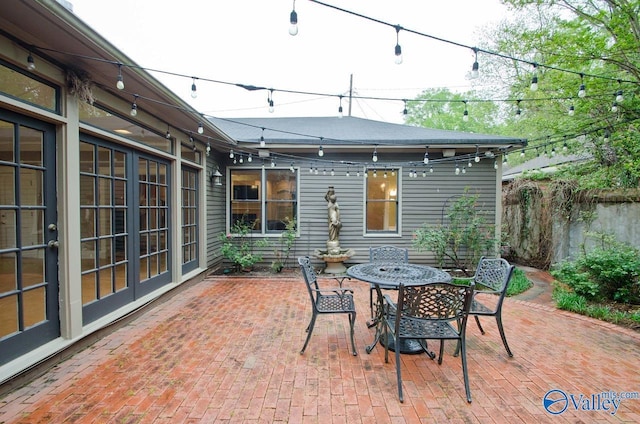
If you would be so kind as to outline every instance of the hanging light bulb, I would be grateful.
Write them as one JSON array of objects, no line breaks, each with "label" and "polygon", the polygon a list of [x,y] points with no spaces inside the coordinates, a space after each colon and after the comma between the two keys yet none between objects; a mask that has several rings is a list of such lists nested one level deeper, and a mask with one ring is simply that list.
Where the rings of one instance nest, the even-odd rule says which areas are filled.
[{"label": "hanging light bulb", "polygon": [[521,158],[524,158],[525,156],[525,149],[522,149],[520,155]]},{"label": "hanging light bulb", "polygon": [[34,59],[30,51],[27,58],[27,69],[31,71],[35,70],[36,67]]},{"label": "hanging light bulb", "polygon": [[273,168],[277,165],[276,164],[274,160],[273,158],[271,161],[271,168]]},{"label": "hanging light bulb", "polygon": [[350,172],[348,167],[345,174],[345,175],[347,178],[350,177]]},{"label": "hanging light bulb", "polygon": [[203,124],[201,123],[199,123],[198,126],[198,131],[197,129],[198,134],[203,134],[204,132]]},{"label": "hanging light bulb", "polygon": [[387,174],[386,168],[383,174],[383,178],[386,179],[388,175]]},{"label": "hanging light bulb", "polygon": [[568,151],[568,145],[566,139],[563,144],[562,150],[564,154],[565,153]]},{"label": "hanging light bulb", "polygon": [[463,114],[463,118],[462,118],[464,122],[468,122],[469,118],[469,114],[467,106],[467,100],[463,101],[465,107],[464,110]]},{"label": "hanging light bulb", "polygon": [[339,118],[343,118],[343,111],[342,100],[343,96],[339,96],[339,102],[338,116]]},{"label": "hanging light bulb", "polygon": [[229,158],[234,158],[234,152],[231,148],[229,155]]},{"label": "hanging light bulb", "polygon": [[612,104],[611,108],[611,112],[615,113],[616,112],[618,111],[618,104],[615,100]]},{"label": "hanging light bulb", "polygon": [[290,169],[290,172],[294,173],[295,171],[293,162],[292,162],[289,169]]},{"label": "hanging light bulb", "polygon": [[530,86],[530,90],[533,91],[537,91],[538,87],[537,65],[537,64],[534,63],[533,66],[533,74]]},{"label": "hanging light bulb", "polygon": [[250,152],[248,155],[247,161],[250,163],[253,161],[252,155]]},{"label": "hanging light bulb", "polygon": [[289,33],[292,37],[298,34],[298,25],[297,27],[298,20],[297,13],[295,10],[295,0],[293,0],[293,8],[290,14],[290,22]]},{"label": "hanging light bulb", "polygon": [[461,174],[466,174],[466,169],[463,165],[461,172],[463,173]]},{"label": "hanging light bulb", "polygon": [[334,168],[332,168],[330,174],[331,176],[335,176],[335,173]]},{"label": "hanging light bulb", "polygon": [[264,132],[265,128],[262,128],[262,131],[260,139],[260,144],[259,144],[261,148],[265,147],[266,143],[264,137]]},{"label": "hanging light bulb", "polygon": [[461,171],[460,170],[459,166],[456,162],[455,169],[455,175],[459,175]]},{"label": "hanging light bulb", "polygon": [[407,100],[405,100],[407,99],[403,100],[404,104],[403,112],[402,112],[405,117],[408,113],[407,106]]},{"label": "hanging light bulb", "polygon": [[433,168],[434,167],[430,166],[429,172],[431,173],[435,172],[433,170]]},{"label": "hanging light bulb", "polygon": [[515,116],[517,120],[520,118],[521,118],[521,114],[522,112],[520,106],[520,104],[521,100],[517,100],[516,116]]},{"label": "hanging light bulb", "polygon": [[134,117],[137,116],[138,111],[137,110],[137,99],[138,95],[134,95],[134,100],[131,107],[130,114],[130,115]]},{"label": "hanging light bulb", "polygon": [[171,134],[169,128],[168,126],[165,137],[166,139],[170,139],[171,138]]},{"label": "hanging light bulb", "polygon": [[118,64],[118,73],[116,85],[117,89],[122,90],[125,88],[124,81],[123,83],[122,68],[122,64]]},{"label": "hanging light bulb", "polygon": [[208,142],[207,141],[205,152],[206,152],[206,156],[209,156],[210,155],[211,147],[210,143]]},{"label": "hanging light bulb", "polygon": [[403,61],[402,54],[402,50],[400,45],[399,44],[399,33],[402,28],[401,26],[397,25],[395,27],[396,31],[396,35],[395,56],[395,63],[399,65],[400,63],[401,65]]},{"label": "hanging light bulb", "polygon": [[[616,93],[616,100],[618,103],[622,103],[624,100],[623,91],[620,87],[619,89]],[[619,83],[620,84],[621,84],[620,80]]]},{"label": "hanging light bulb", "polygon": [[372,161],[374,162],[377,162],[378,161],[377,150],[375,147],[374,150],[372,157]]},{"label": "hanging light bulb", "polygon": [[268,107],[269,113],[273,113],[274,111],[274,110],[273,91],[275,90],[271,89],[269,90],[268,99]]},{"label": "hanging light bulb", "polygon": [[479,147],[480,146],[476,145],[476,151],[474,161],[477,163],[481,162],[480,161],[479,151]]},{"label": "hanging light bulb", "polygon": [[427,175],[426,170],[423,170],[422,172],[422,176],[424,179]]},{"label": "hanging light bulb", "polygon": [[322,145],[320,145],[318,151],[318,156],[323,157],[324,155],[324,153]]},{"label": "hanging light bulb", "polygon": [[584,78],[583,74],[580,74],[581,80],[581,82],[578,93],[578,97],[583,98],[586,96],[586,86],[584,83]]},{"label": "hanging light bulb", "polygon": [[470,75],[471,80],[472,79],[477,79],[479,76],[479,65],[477,57],[478,51],[478,49],[479,48],[475,47],[471,49],[474,51],[475,59],[473,63],[472,68]]},{"label": "hanging light bulb", "polygon": [[498,169],[498,165],[497,161],[494,160],[494,169],[496,170]]},{"label": "hanging light bulb", "polygon": [[317,175],[318,175],[318,171],[319,173],[317,166],[314,171],[314,174]]},{"label": "hanging light bulb", "polygon": [[[360,177],[360,172],[359,167],[356,172],[356,176],[359,177]],[[365,172],[365,177],[367,176]]]},{"label": "hanging light bulb", "polygon": [[195,99],[198,96],[196,84],[195,85],[196,78],[194,77],[192,77],[191,93],[191,97]]},{"label": "hanging light bulb", "polygon": [[427,145],[423,160],[423,162],[425,165],[429,163],[428,151],[428,147]]},{"label": "hanging light bulb", "polygon": [[575,109],[574,105],[570,105],[570,106],[568,110],[568,115],[570,116],[574,116],[575,114]]},{"label": "hanging light bulb", "polygon": [[241,165],[244,161],[242,154],[240,154],[238,160],[238,161]]},{"label": "hanging light bulb", "polygon": [[373,171],[373,177],[376,178],[377,176],[377,171],[375,168]]},{"label": "hanging light bulb", "polygon": [[604,131],[604,135],[603,140],[605,143],[608,143],[610,138],[610,132],[608,129]]}]

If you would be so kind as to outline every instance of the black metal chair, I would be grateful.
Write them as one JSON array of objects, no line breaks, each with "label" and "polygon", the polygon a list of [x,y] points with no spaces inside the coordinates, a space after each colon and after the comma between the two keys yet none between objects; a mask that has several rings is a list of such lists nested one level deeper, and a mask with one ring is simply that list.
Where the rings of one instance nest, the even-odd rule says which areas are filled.
[{"label": "black metal chair", "polygon": [[347,314],[349,318],[351,346],[353,355],[357,355],[354,339],[354,326],[356,318],[356,312],[353,294],[353,290],[348,288],[341,288],[321,289],[319,286],[316,273],[312,266],[308,257],[299,257],[298,260],[309,294],[312,306],[312,315],[311,320],[306,330],[308,334],[300,353],[303,354],[307,346],[314,328],[316,319],[319,314]]},{"label": "black metal chair", "polygon": [[[474,285],[456,285],[448,283],[431,283],[417,286],[411,286],[399,285],[397,303],[394,303],[389,294],[385,295],[384,334],[385,341],[389,336],[393,337],[397,347],[403,339],[416,339],[431,359],[435,359],[435,354],[427,349],[426,340],[432,339],[440,340],[440,348],[438,358],[438,364],[442,363],[445,340],[457,340],[460,352],[467,402],[472,402],[469,384],[466,357],[465,333],[468,315],[474,291]],[[399,400],[403,403],[400,353],[396,348],[395,355]],[[385,362],[388,362],[388,347],[385,345]]]},{"label": "black metal chair", "polygon": [[[370,247],[369,252],[369,261],[372,262],[397,263],[409,263],[408,254],[408,249],[387,245],[376,247]],[[372,321],[375,316],[373,308],[374,303],[373,299],[375,288],[375,284],[370,284],[370,308]],[[379,288],[389,290],[396,290],[396,286],[387,286],[381,285]]]},{"label": "black metal chair", "polygon": [[[473,315],[480,331],[484,336],[485,332],[480,323],[479,316],[495,316],[498,329],[505,348],[509,356],[514,357],[508,345],[505,335],[501,316],[503,303],[515,266],[510,264],[504,258],[488,258],[482,257],[479,262],[474,276],[470,280],[475,284],[476,289],[469,314]],[[495,307],[489,307],[478,301],[476,297],[481,293],[485,293],[497,295],[498,297]]]}]

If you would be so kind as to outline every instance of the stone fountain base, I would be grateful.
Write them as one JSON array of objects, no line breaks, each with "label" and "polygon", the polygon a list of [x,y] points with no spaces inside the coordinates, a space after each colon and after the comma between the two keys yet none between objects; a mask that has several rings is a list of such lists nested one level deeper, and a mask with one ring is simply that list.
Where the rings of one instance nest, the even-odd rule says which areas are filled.
[{"label": "stone fountain base", "polygon": [[327,250],[315,250],[315,256],[323,260],[327,264],[323,272],[330,274],[342,274],[346,272],[346,267],[343,262],[352,257],[356,252],[352,249],[340,249],[339,245],[337,241],[327,241]]}]

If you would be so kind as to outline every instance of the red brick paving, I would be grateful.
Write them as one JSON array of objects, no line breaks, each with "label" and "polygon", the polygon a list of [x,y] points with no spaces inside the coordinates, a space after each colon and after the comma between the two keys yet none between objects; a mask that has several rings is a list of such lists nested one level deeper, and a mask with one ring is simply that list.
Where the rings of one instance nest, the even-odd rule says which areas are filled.
[{"label": "red brick paving", "polygon": [[588,396],[605,391],[640,391],[640,333],[558,310],[548,305],[507,298],[503,310],[506,334],[515,357],[506,356],[493,319],[482,319],[487,334],[483,336],[472,321],[468,328],[468,361],[473,404],[466,402],[459,358],[452,357],[455,344],[447,345],[442,366],[425,355],[402,355],[405,403],[398,403],[393,354],[385,365],[383,348],[378,347],[368,356],[363,347],[372,340],[373,330],[366,327],[368,312],[368,285],[354,280],[344,282],[356,290],[358,316],[356,330],[357,358],[350,354],[347,316],[320,316],[305,355],[299,355],[311,311],[302,278],[271,279],[211,277],[146,312],[135,321],[104,338],[37,379],[0,399],[0,423],[327,423],[418,423],[611,422],[640,423],[640,399],[623,400],[617,412],[575,410],[572,406],[560,415],[551,415],[542,407],[542,398],[551,388]]}]

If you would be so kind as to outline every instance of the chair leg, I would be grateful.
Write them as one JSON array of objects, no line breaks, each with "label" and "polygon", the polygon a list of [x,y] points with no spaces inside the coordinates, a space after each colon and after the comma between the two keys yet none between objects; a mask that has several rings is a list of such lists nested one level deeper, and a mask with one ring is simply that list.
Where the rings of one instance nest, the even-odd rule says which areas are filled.
[{"label": "chair leg", "polygon": [[372,321],[374,319],[373,302],[373,294],[374,288],[372,287],[370,287],[370,308],[370,316]]},{"label": "chair leg", "polygon": [[440,347],[438,360],[438,364],[440,365],[442,364],[444,349],[444,339],[441,339],[440,342]]},{"label": "chair leg", "polygon": [[475,320],[479,329],[484,336],[485,332],[482,327],[478,316],[476,315],[474,315]]},{"label": "chair leg", "polygon": [[349,314],[350,331],[350,335],[352,350],[353,356],[357,356],[357,351],[355,346],[354,337],[354,328],[356,320],[356,313],[354,312]]},{"label": "chair leg", "polygon": [[306,330],[307,332],[307,336],[304,344],[299,354],[303,354],[307,346],[312,334],[316,319],[316,314],[313,314],[310,322]]},{"label": "chair leg", "polygon": [[513,357],[513,355],[508,345],[504,331],[501,318],[501,314],[499,312],[496,316],[497,325],[505,348],[509,356],[509,357]]},{"label": "chair leg", "polygon": [[399,345],[400,347],[400,340],[396,336],[395,341],[395,356],[396,362],[397,380],[399,400],[402,404],[404,400],[403,397],[402,384],[401,373],[400,350]]},{"label": "chair leg", "polygon": [[466,394],[468,403],[472,402],[468,377],[467,363],[466,358],[466,349],[465,342],[463,339],[460,344],[461,353],[462,367],[464,381]]}]

